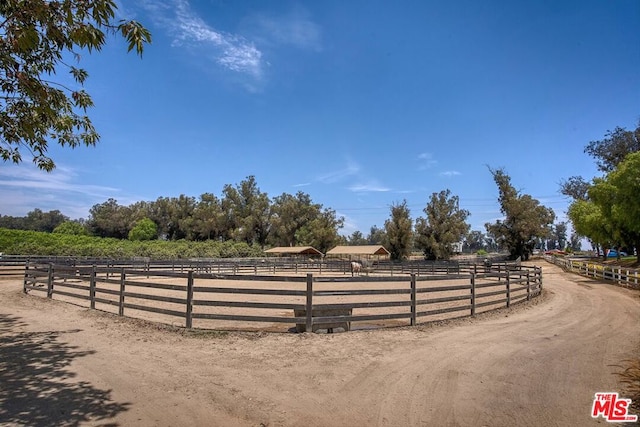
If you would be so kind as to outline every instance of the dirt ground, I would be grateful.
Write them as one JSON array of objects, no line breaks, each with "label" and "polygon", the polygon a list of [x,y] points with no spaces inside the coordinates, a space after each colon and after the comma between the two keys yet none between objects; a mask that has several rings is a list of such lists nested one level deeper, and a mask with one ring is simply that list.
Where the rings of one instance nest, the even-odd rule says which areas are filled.
[{"label": "dirt ground", "polygon": [[329,334],[259,333],[189,331],[91,310],[66,303],[23,294],[21,280],[0,280],[0,425],[5,426],[342,426],[532,426],[547,425],[570,426],[607,425],[603,419],[590,418],[594,392],[615,391],[625,394],[614,373],[622,361],[638,354],[640,347],[640,293],[562,272],[558,267],[543,263],[544,294],[533,301],[468,319],[419,326]]}]

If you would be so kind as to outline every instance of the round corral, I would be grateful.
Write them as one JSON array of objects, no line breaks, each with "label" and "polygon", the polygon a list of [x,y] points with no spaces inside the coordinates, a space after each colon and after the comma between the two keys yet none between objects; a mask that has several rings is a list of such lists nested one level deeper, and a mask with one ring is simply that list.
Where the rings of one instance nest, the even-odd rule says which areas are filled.
[{"label": "round corral", "polygon": [[393,263],[381,264],[358,276],[348,274],[342,262],[253,262],[216,262],[158,263],[148,262],[143,266],[110,263],[103,265],[29,263],[25,268],[24,290],[35,295],[45,296],[121,315],[155,321],[183,327],[221,330],[304,331],[342,331],[382,327],[416,325],[428,322],[468,316],[531,299],[539,294],[542,288],[542,273],[540,268],[506,263],[494,263],[489,267],[484,265],[452,263]]}]

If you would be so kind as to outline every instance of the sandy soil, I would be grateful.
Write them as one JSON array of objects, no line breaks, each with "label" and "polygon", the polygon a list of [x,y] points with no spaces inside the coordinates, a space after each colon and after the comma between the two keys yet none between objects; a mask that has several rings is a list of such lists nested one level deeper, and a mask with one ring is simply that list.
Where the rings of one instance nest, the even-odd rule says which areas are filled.
[{"label": "sandy soil", "polygon": [[244,333],[190,331],[117,316],[39,297],[23,295],[20,280],[0,281],[0,425],[209,426],[438,426],[605,425],[606,421],[589,417],[595,391],[623,391],[614,374],[617,363],[638,353],[640,346],[640,293],[568,274],[553,265],[544,264],[544,294],[536,300],[469,319],[405,328],[354,331],[340,334]]}]

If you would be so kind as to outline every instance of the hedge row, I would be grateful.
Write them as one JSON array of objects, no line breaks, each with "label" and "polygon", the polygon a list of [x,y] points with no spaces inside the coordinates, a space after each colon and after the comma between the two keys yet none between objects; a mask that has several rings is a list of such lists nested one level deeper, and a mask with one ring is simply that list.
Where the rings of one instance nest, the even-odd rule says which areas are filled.
[{"label": "hedge row", "polygon": [[229,241],[222,242],[216,241],[208,241],[198,242],[181,240],[177,241],[132,241],[115,239],[41,232],[8,229],[0,228],[0,252],[13,255],[37,255],[60,256],[99,257],[118,259],[125,259],[141,256],[156,259],[173,259],[202,257],[207,258],[223,258],[263,256],[264,252],[257,246],[251,246],[245,243]]}]

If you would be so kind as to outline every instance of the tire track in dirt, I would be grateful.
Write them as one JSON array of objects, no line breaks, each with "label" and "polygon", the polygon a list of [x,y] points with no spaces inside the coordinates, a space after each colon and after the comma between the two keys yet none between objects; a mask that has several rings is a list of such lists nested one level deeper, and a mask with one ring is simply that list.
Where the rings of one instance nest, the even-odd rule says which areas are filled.
[{"label": "tire track in dirt", "polygon": [[71,381],[91,383],[96,389],[108,391],[112,401],[128,404],[128,409],[107,420],[115,425],[172,426],[180,424],[246,426],[361,426],[425,426],[602,425],[605,421],[591,419],[590,410],[595,391],[619,391],[613,365],[628,357],[640,347],[640,293],[592,281],[544,263],[545,294],[534,302],[469,319],[434,325],[336,334],[230,334],[215,338],[192,338],[132,319],[125,319],[42,298],[21,295],[19,282],[11,289],[0,288],[0,314],[7,313],[19,320],[6,334],[34,331],[63,331],[77,328],[79,332],[62,336],[60,343],[91,354],[76,358],[68,368]]},{"label": "tire track in dirt", "polygon": [[[363,369],[337,393],[341,401],[353,402],[352,412],[374,425],[595,425],[600,423],[589,416],[595,391],[616,390],[617,386],[611,365],[628,356],[639,344],[640,310],[638,293],[591,281],[586,289],[581,278],[563,272],[556,267],[545,268],[548,301],[532,308],[489,319],[438,331],[419,345],[401,347]],[[340,403],[334,403],[332,411],[340,412]]]}]

